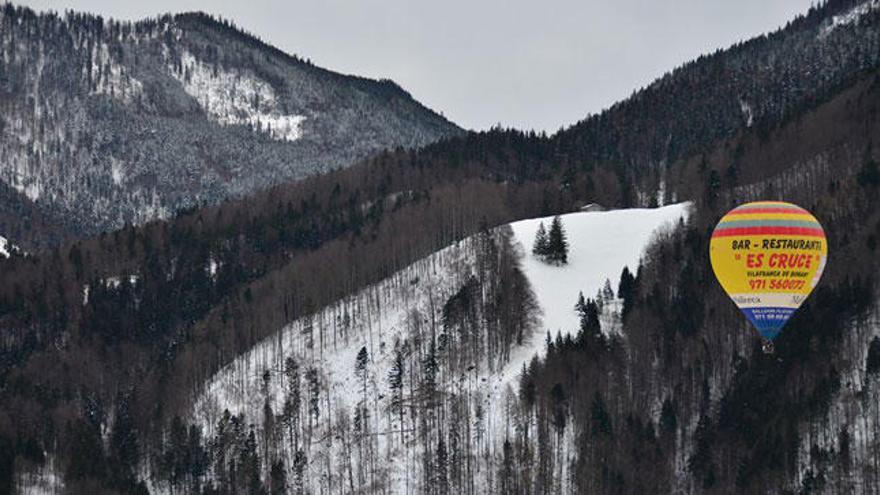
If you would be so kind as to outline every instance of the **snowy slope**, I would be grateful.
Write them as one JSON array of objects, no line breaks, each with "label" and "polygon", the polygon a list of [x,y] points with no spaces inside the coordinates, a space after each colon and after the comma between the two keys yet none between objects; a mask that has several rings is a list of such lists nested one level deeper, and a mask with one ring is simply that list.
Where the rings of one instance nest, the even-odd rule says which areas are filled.
[{"label": "snowy slope", "polygon": [[[515,237],[524,250],[523,267],[543,311],[543,331],[512,351],[510,360],[501,371],[487,378],[484,387],[484,396],[489,398],[486,405],[492,416],[501,416],[505,394],[517,387],[520,370],[535,356],[544,357],[546,331],[550,331],[552,335],[574,333],[579,329],[579,320],[574,308],[580,291],[587,297],[594,297],[609,279],[615,291],[621,272],[626,265],[635,273],[642,253],[657,231],[687,218],[690,203],[680,203],[654,209],[627,209],[597,212],[579,212],[561,216],[570,247],[567,265],[559,266],[546,263],[531,254],[531,248],[540,222],[548,229],[553,217],[524,220],[511,224]],[[607,333],[619,326],[619,315],[613,314],[620,304],[607,304],[602,320],[603,331]],[[566,438],[567,443],[574,438]]]},{"label": "snowy slope", "polygon": [[246,125],[266,132],[274,139],[294,141],[300,138],[302,134],[301,126],[306,117],[302,115],[287,115],[280,110],[279,97],[270,84],[244,71],[216,69],[198,59],[188,52],[184,52],[180,63],[185,70],[179,72],[172,70],[176,61],[168,63],[172,74],[182,84],[185,91],[196,99],[209,116],[223,125]]},{"label": "snowy slope", "polygon": [[[643,250],[657,228],[687,215],[688,202],[654,209],[628,209],[599,212],[574,213],[561,216],[571,248],[566,266],[556,266],[545,263],[530,254],[525,257],[523,267],[532,284],[544,312],[544,328],[549,330],[555,335],[557,331],[567,332],[578,329],[578,320],[573,308],[580,290],[587,297],[593,297],[603,286],[606,280],[610,280],[615,292],[623,266],[628,266],[634,274]],[[516,238],[523,246],[526,253],[530,253],[538,225],[542,222],[548,229],[553,218],[523,220],[511,224]]]},{"label": "snowy slope", "polygon": [[[364,395],[372,412],[368,419],[373,445],[383,462],[376,468],[374,483],[389,487],[393,493],[419,492],[424,451],[415,435],[403,433],[417,428],[416,417],[404,417],[402,425],[394,414],[389,414],[391,393],[387,378],[392,364],[395,342],[415,342],[442,326],[442,306],[475,272],[477,240],[469,238],[423,259],[384,280],[309,317],[297,319],[217,373],[206,385],[195,405],[191,419],[201,424],[209,437],[225,409],[243,416],[258,432],[264,423],[264,407],[267,402],[276,415],[283,409],[286,381],[282,372],[285,358],[293,355],[300,364],[300,375],[315,368],[321,386],[320,413],[305,444],[310,461],[304,482],[315,492],[331,490],[344,482],[344,469],[328,469],[328,465],[345,466],[345,435],[339,433],[340,418],[350,418]],[[476,363],[473,370],[456,377],[441,368],[438,383],[443,395],[464,394],[477,421],[474,425],[478,486],[490,491],[500,458],[502,441],[510,434],[509,404],[514,395],[520,370],[532,357],[543,352],[545,329],[575,331],[579,325],[573,309],[579,290],[591,298],[610,278],[614,287],[624,266],[636,269],[641,254],[655,231],[687,215],[688,203],[659,208],[575,213],[562,216],[571,247],[568,265],[560,267],[547,265],[530,254],[532,241],[539,221],[549,225],[551,218],[525,220],[511,224],[514,242],[521,246],[523,272],[528,277],[544,315],[543,323],[522,345],[512,349],[507,363],[493,373],[485,363]],[[363,346],[368,352],[366,395],[355,371],[356,356]],[[575,431],[568,430],[564,441],[568,460],[573,460]],[[293,458],[288,441],[281,441],[282,457]],[[420,357],[411,356],[408,369],[419,368]]]},{"label": "snowy slope", "polygon": [[[342,447],[330,432],[340,416],[351,417],[361,395],[361,384],[355,373],[355,361],[360,348],[366,347],[370,357],[367,371],[370,376],[368,387],[373,409],[387,409],[390,396],[385,378],[391,365],[393,342],[408,336],[417,327],[439,324],[439,306],[461,286],[472,271],[473,259],[469,254],[473,248],[473,241],[468,239],[419,261],[388,278],[326,308],[314,315],[296,320],[282,329],[276,336],[261,343],[215,375],[196,404],[193,419],[202,424],[207,434],[211,435],[225,408],[233,414],[244,414],[249,423],[262,426],[264,402],[268,399],[273,411],[280,412],[283,407],[284,383],[282,372],[286,356],[296,356],[302,376],[311,368],[317,369],[323,396],[319,405],[321,412],[311,436],[308,457],[312,459],[327,459],[341,457]],[[409,453],[387,443],[386,437],[400,426],[390,425],[384,415],[374,415],[369,429],[374,432],[378,450],[392,457],[410,457]],[[388,463],[379,468],[379,483],[397,487],[413,483],[402,478],[416,477],[400,469],[409,463]],[[324,476],[323,462],[310,462],[305,483],[317,493],[340,481]],[[266,370],[270,370],[271,384],[261,392],[262,378]],[[295,455],[284,441],[284,456],[291,460]]]}]

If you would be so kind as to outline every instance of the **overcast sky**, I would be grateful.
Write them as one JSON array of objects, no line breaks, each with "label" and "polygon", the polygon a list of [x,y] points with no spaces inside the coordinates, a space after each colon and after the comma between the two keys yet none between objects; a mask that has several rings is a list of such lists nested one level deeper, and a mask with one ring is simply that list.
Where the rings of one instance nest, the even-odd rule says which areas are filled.
[{"label": "overcast sky", "polygon": [[214,0],[37,0],[18,2],[40,10],[81,10],[121,19],[138,19],[166,12],[200,10],[227,18],[277,47],[311,60],[318,65],[340,72],[395,80],[417,99],[465,128],[484,129],[496,124],[552,132],[608,107],[677,65],[703,54],[776,28],[809,8],[812,0],[565,0],[555,1],[515,0],[450,0],[434,1],[396,0]]}]

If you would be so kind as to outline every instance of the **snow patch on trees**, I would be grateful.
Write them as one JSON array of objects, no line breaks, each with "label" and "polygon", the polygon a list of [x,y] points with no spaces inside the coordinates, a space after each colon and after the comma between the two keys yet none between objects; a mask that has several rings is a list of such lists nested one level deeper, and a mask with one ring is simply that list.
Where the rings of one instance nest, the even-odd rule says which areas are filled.
[{"label": "snow patch on trees", "polygon": [[39,495],[63,493],[65,486],[62,473],[63,468],[57,464],[55,455],[44,451],[45,461],[42,465],[36,466],[30,466],[28,462],[23,460],[19,461],[23,465],[16,471],[15,482],[15,493],[22,495]]},{"label": "snow patch on trees", "polygon": [[23,250],[18,246],[11,242],[6,238],[0,235],[0,258],[9,258],[12,256],[26,256],[28,253]]},{"label": "snow patch on trees", "polygon": [[120,160],[116,158],[111,156],[109,158],[111,166],[111,178],[114,184],[118,186],[122,185],[125,178],[124,168],[124,163]]},{"label": "snow patch on trees", "polygon": [[84,75],[87,80],[92,81],[92,95],[106,95],[127,104],[134,102],[143,92],[143,86],[141,82],[130,74],[128,69],[117,61],[110,53],[109,45],[102,41],[94,45],[90,53],[91,65],[83,69],[89,71]]},{"label": "snow patch on trees", "polygon": [[[123,280],[120,276],[111,276],[100,280],[100,282],[105,288],[114,290],[119,288]],[[88,305],[91,288],[90,284],[83,284],[83,306]],[[126,276],[128,283],[132,286],[136,285],[140,280],[140,276],[135,274]]]},{"label": "snow patch on trees", "polygon": [[868,0],[853,7],[844,13],[834,16],[824,25],[820,29],[818,37],[821,39],[827,36],[837,28],[851,24],[857,23],[861,17],[880,7],[880,0]]},{"label": "snow patch on trees", "polygon": [[248,126],[258,132],[264,132],[274,139],[294,142],[302,136],[302,125],[306,118],[304,115],[294,115],[285,113],[275,89],[268,83],[244,71],[229,70],[200,61],[188,51],[184,51],[181,56],[180,64],[181,70],[175,70],[175,64],[170,64],[171,73],[183,86],[184,90],[198,102],[209,116],[222,125],[243,125]]},{"label": "snow patch on trees", "polygon": [[739,102],[741,111],[745,120],[746,127],[752,127],[754,120],[754,112],[752,106],[746,101],[740,98]]}]

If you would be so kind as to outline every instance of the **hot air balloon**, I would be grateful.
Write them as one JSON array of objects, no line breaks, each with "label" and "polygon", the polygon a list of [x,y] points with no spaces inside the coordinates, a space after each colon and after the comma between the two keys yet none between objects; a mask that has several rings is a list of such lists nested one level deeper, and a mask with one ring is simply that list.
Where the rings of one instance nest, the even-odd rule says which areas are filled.
[{"label": "hot air balloon", "polygon": [[715,274],[722,287],[761,335],[765,344],[765,352],[772,352],[772,342],[790,318],[817,285],[827,261],[827,243],[824,230],[815,217],[806,210],[792,203],[773,201],[761,201],[740,205],[726,214],[715,227],[710,242],[710,260]]}]

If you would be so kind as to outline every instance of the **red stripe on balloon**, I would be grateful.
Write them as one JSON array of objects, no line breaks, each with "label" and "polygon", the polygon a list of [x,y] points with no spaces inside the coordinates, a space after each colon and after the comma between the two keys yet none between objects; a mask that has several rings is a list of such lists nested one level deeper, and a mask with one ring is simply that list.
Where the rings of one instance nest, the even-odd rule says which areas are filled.
[{"label": "red stripe on balloon", "polygon": [[768,207],[766,208],[749,208],[735,209],[729,212],[726,216],[735,215],[762,214],[778,214],[801,215],[811,215],[808,211],[798,208],[778,208]]},{"label": "red stripe on balloon", "polygon": [[751,235],[791,235],[815,237],[825,238],[824,230],[820,229],[803,227],[790,227],[764,226],[762,227],[752,227],[734,228],[718,229],[714,231],[712,237],[748,236]]}]

